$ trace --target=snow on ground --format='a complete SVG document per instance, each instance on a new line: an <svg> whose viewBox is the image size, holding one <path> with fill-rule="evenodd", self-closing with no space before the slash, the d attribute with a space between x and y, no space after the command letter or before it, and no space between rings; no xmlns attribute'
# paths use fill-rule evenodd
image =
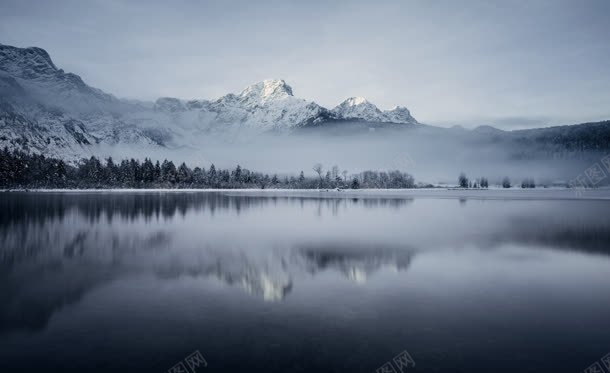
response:
<svg viewBox="0 0 610 373"><path fill-rule="evenodd" d="M95 193L99 194L110 193L205 193L215 192L230 195L253 196L323 198L406 198L410 199L417 198L478 199L490 200L497 199L540 200L577 200L581 199L592 200L610 200L610 188L584 189L550 188L528 189L515 188L505 189L467 189L424 188L420 189L361 189L357 190L349 189L342 190L322 189L297 190L293 189L165 189L50 189L28 190L31 193ZM25 190L2 190L6 192L24 192Z"/></svg>

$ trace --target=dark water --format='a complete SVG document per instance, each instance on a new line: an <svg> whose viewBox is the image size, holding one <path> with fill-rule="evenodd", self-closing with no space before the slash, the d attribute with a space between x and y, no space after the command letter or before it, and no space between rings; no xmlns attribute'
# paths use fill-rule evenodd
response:
<svg viewBox="0 0 610 373"><path fill-rule="evenodd" d="M415 362L401 371L415 372L581 372L610 353L610 202L579 200L498 200L257 197L212 193L69 194L0 193L0 372L166 372L197 349L208 363L196 372L374 372L405 349Z"/></svg>

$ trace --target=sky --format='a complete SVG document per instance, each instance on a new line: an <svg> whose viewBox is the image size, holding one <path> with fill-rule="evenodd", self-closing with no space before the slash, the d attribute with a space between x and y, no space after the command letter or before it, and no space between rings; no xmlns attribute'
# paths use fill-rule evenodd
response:
<svg viewBox="0 0 610 373"><path fill-rule="evenodd" d="M266 79L284 79L293 89L295 95L331 108L350 96L363 96L382 109L405 105L420 122L443 126L459 125L470 127L486 124L505 129L527 128L610 119L610 0L450 1L287 1L207 1L185 0L166 1L70 0L0 0L0 43L22 47L37 46L47 50L58 67L81 76L85 82L119 97L152 100L162 96L213 99L230 92L237 93L250 84Z"/></svg>

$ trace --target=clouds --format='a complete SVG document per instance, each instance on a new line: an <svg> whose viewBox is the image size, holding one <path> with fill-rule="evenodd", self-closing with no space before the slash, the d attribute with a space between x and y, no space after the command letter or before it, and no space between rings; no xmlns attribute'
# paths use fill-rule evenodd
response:
<svg viewBox="0 0 610 373"><path fill-rule="evenodd" d="M549 124L579 122L610 117L610 47L608 42L610 3L603 1L539 1L517 2L483 1L456 2L396 1L368 2L206 1L142 2L130 1L26 1L4 0L0 14L0 42L20 46L38 45L48 50L58 66L81 75L86 82L120 96L149 99L165 96L188 98L214 98L265 78L282 78L292 85L297 96L314 100L330 108L349 96L364 96L384 109L400 104L409 107L418 120L429 123L468 123L482 117L506 117L549 118Z"/></svg>

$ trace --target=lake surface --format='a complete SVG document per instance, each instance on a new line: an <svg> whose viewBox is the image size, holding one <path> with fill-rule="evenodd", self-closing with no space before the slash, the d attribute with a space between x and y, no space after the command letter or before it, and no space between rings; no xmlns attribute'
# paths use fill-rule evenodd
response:
<svg viewBox="0 0 610 373"><path fill-rule="evenodd" d="M0 372L259 372L376 372L450 372L581 372L610 353L610 200L565 199L441 198L387 196L309 195L202 192L119 193L0 193ZM197 350L207 362L189 370L190 356ZM410 361L399 367L391 360L407 350Z"/></svg>

